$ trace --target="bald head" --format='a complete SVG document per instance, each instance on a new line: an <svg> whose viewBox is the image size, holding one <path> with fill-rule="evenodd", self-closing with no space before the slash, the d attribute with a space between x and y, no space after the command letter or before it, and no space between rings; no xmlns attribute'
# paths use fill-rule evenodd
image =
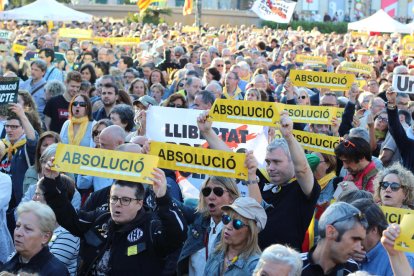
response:
<svg viewBox="0 0 414 276"><path fill-rule="evenodd" d="M115 125L111 125L102 130L101 135L100 133L99 140L102 149L114 150L117 147L125 142L126 134L124 130L124 129L119 126Z"/></svg>

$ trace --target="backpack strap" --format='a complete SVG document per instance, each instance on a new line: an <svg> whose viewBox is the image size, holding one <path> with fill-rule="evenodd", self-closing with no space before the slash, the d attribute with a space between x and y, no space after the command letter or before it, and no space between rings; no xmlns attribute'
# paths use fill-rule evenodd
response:
<svg viewBox="0 0 414 276"><path fill-rule="evenodd" d="M46 82L44 83L31 92L31 94L32 96L46 85Z"/></svg>

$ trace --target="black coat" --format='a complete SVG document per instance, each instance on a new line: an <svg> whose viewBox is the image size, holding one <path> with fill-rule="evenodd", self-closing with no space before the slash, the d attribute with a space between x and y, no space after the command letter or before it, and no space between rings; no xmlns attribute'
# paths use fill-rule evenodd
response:
<svg viewBox="0 0 414 276"><path fill-rule="evenodd" d="M41 276L53 276L57 275L62 276L70 276L66 266L57 259L49 250L48 246L45 246L40 252L30 259L29 263L21 263L19 260L20 255L18 254L14 255L11 260L6 263L1 267L1 271L6 271L17 275L17 274L22 272L31 273Z"/></svg>

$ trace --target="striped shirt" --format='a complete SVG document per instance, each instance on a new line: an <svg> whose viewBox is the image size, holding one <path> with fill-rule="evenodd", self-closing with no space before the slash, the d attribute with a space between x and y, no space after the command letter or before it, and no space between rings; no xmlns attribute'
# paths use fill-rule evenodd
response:
<svg viewBox="0 0 414 276"><path fill-rule="evenodd" d="M64 264L65 264L71 276L76 275L77 269L77 264L78 256L80 245L80 238L76 237L71 234L65 229L63 227L59 226L53 233L52 239L49 243L50 252Z"/></svg>

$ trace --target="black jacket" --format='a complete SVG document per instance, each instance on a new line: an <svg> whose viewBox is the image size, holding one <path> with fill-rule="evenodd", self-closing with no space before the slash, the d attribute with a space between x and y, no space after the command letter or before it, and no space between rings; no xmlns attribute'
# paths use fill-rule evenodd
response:
<svg viewBox="0 0 414 276"><path fill-rule="evenodd" d="M80 269L80 275L89 275L94 271L101 260L108 257L106 275L163 275L165 260L166 256L181 247L186 238L187 227L177 206L166 196L156 199L157 207L156 212L146 212L143 208L138 213L134 220L124 225L118 225L114 223L109 212L102 210L76 213L71 204L64 195L64 191L59 190L60 180L59 176L56 180L45 178L44 184L45 190L45 198L50 207L54 210L59 224L73 234L84 239L84 246L81 250L81 254L83 263Z"/></svg>
<svg viewBox="0 0 414 276"><path fill-rule="evenodd" d="M15 254L10 260L1 267L1 271L6 271L17 275L17 274L22 272L31 273L41 276L53 276L57 275L62 276L69 276L69 273L65 265L58 260L49 250L48 246L45 246L40 252L30 259L29 263L21 263L19 260L19 254Z"/></svg>

